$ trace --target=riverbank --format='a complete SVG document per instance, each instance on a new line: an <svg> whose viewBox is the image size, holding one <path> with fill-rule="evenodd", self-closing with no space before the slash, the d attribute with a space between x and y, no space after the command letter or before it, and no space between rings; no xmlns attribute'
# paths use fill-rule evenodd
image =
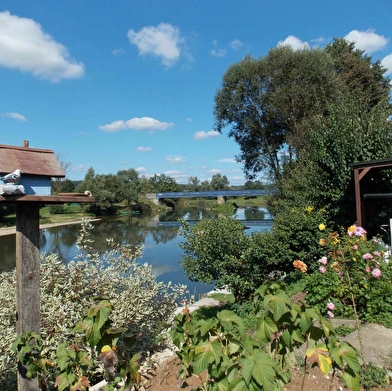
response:
<svg viewBox="0 0 392 391"><path fill-rule="evenodd" d="M75 224L80 224L82 223L82 219L78 219L76 220L71 220L60 222L52 223L40 224L39 228L42 229L50 228L59 226ZM16 230L16 229L15 225L11 227L6 227L0 228L0 236L5 236L15 234ZM90 221L97 221L101 219L96 218L92 218L94 219L90 219Z"/></svg>

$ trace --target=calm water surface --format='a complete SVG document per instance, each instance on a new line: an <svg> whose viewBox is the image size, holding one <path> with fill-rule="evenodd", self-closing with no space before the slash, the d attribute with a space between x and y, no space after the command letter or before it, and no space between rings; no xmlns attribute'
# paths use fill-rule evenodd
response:
<svg viewBox="0 0 392 391"><path fill-rule="evenodd" d="M177 245L185 239L179 235L180 227L176 222L181 218L192 221L217 217L213 212L201 210L182 210L159 216L130 215L125 217L104 219L93 223L94 229L91 234L93 241L93 251L103 253L106 249L106 238L113 238L116 243L127 243L143 246L143 255L139 262L144 263L146 262L152 266L153 273L159 281L166 282L170 281L175 284L187 284L190 294L195 294L196 299L201 294L209 291L214 287L211 285L192 282L187 279L179 263L182 258L182 249ZM77 251L75 243L80 229L80 224L71 224L69 225L45 229L40 231L40 251L44 253L57 253L64 262L68 262L74 258ZM255 208L238 208L235 217L244 221L248 233L269 229L268 223L262 221L263 217L268 220L269 216L263 210ZM15 235L0 236L0 271L12 269L15 265Z"/></svg>

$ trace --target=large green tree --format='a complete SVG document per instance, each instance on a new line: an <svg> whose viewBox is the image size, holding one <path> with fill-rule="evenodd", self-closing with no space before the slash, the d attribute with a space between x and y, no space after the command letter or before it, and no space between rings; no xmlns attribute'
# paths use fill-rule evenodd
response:
<svg viewBox="0 0 392 391"><path fill-rule="evenodd" d="M354 221L353 198L354 193L350 163L387 158L392 154L392 141L390 93L391 89L390 81L379 61L374 61L362 51L355 49L354 45L342 39L336 39L323 49L308 49L296 51L288 47L271 49L267 55L257 60L249 57L230 67L223 78L222 86L215 96L215 111L216 129L220 131L230 125L229 136L234 138L240 146L242 154L236 158L243 162L245 173L250 179L262 171L268 171L281 190L280 201L275 204L277 212L282 205L282 201L294 205L326 207L333 217L341 216L341 222ZM384 191L388 190L388 182L379 176L377 183Z"/></svg>
<svg viewBox="0 0 392 391"><path fill-rule="evenodd" d="M215 119L215 129L220 132L226 127L230 125L229 137L233 137L240 147L241 153L236 160L243 162L245 175L251 179L265 169L275 181L279 180L283 171L284 163L296 160L307 140L304 134L316 115L325 114L325 101L327 97L337 97L340 91L338 78L329 55L323 51L307 49L295 51L289 47L279 47L269 51L268 55L258 59L248 56L238 63L231 65L223 77L222 85L215 97L214 115Z"/></svg>
<svg viewBox="0 0 392 391"><path fill-rule="evenodd" d="M229 187L229 181L225 174L222 176L219 172L218 174L214 174L211 179L210 184L211 189L216 190L227 190Z"/></svg>
<svg viewBox="0 0 392 391"><path fill-rule="evenodd" d="M244 164L244 172L250 179L262 171L267 171L275 181L279 181L285 168L285 163L291 163L301 158L301 154L314 147L310 135L321 119L328 119L330 107L345 104L354 99L364 113L370 113L373 107L389 102L391 86L379 61L372 62L371 58L343 39L337 39L323 49L312 49L294 50L288 46L271 49L266 56L255 59L249 56L229 67L223 77L222 84L215 97L214 113L215 119L215 129L222 133L224 128L230 127L228 135L240 145L241 153L236 159Z"/></svg>
<svg viewBox="0 0 392 391"><path fill-rule="evenodd" d="M141 189L142 185L141 181L140 181L138 172L134 169L128 169L126 170L122 170L118 171L117 176L118 185L117 192L117 198L122 201L122 199L126 201L128 207L130 207L133 202L138 202L139 193Z"/></svg>

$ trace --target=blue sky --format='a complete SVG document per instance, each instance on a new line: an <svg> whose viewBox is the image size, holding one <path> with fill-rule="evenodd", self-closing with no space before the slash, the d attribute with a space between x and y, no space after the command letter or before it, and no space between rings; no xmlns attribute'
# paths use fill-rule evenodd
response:
<svg viewBox="0 0 392 391"><path fill-rule="evenodd" d="M50 149L72 165L67 177L73 180L83 179L88 168L93 167L97 174L114 174L123 169L134 168L142 175L164 174L175 178L178 183L187 183L189 177L194 176L203 181L218 173L227 176L232 186L244 183L242 165L233 159L240 151L234 140L213 131L213 112L214 96L229 65L249 54L258 57L267 54L269 49L283 43L290 44L295 48L323 46L335 37L345 37L376 59L380 59L392 76L392 2L388 0L366 1L334 0L323 1L305 0L290 1L224 0L141 0L137 1L107 0L2 0L0 4L0 143L20 146L23 140L29 140L31 147Z"/></svg>

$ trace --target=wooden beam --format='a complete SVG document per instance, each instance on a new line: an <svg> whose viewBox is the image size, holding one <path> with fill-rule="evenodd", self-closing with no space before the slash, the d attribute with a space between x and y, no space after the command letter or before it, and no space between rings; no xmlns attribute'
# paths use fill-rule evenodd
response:
<svg viewBox="0 0 392 391"><path fill-rule="evenodd" d="M354 175L355 193L356 213L356 224L360 226L362 226L363 221L362 220L362 212L361 197L360 182L359 173L359 169L355 167L354 171Z"/></svg>
<svg viewBox="0 0 392 391"><path fill-rule="evenodd" d="M23 334L29 331L40 333L40 272L39 227L39 203L17 203L16 220L16 257L17 289L17 335ZM18 362L18 391L39 391L38 379L27 379L25 375L28 370Z"/></svg>
<svg viewBox="0 0 392 391"><path fill-rule="evenodd" d="M96 202L95 197L90 197L81 193L80 195L54 196L30 195L20 195L4 196L0 196L0 203L23 203L30 202L28 203L53 204L76 203L92 203Z"/></svg>

